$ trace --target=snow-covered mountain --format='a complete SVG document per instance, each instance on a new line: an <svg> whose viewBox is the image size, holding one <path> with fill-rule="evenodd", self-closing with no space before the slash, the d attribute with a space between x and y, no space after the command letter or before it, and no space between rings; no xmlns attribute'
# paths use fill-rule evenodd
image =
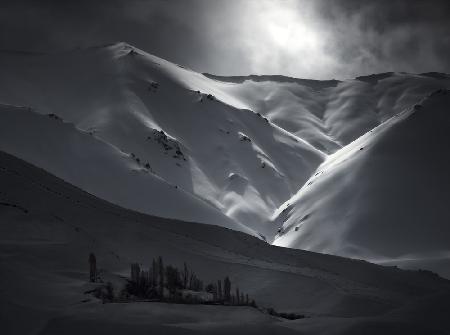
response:
<svg viewBox="0 0 450 335"><path fill-rule="evenodd" d="M327 158L301 190L281 207L276 214L276 221L282 225L282 230L275 240L276 245L305 249L408 266L428 268L450 276L450 235L448 198L450 200L450 157L448 151L450 136L448 129L450 125L450 90L440 90L433 93L419 104L393 117Z"/></svg>
<svg viewBox="0 0 450 335"><path fill-rule="evenodd" d="M211 85L213 81L203 76L131 47L126 44L120 43L110 46L50 55L2 54L0 87L5 88L0 94L0 101L7 104L33 107L34 112L45 114L55 114L66 122L73 123L78 130L91 133L93 137L107 143L125 153L134 155L144 167L148 162L150 172L178 188L182 192L190 193L207 201L236 222L235 227L241 223L265 235L274 236L275 228L267 223L274 210L295 193L323 160L325 155L303 140L275 125L252 111L233 107L229 102L234 100ZM147 208L138 208L146 213L157 214L157 209L149 200ZM14 149L9 147L8 141L2 140L0 149L15 154ZM61 177L65 176L63 169L53 168L52 172ZM48 129L41 128L42 136L47 136ZM129 207L129 202L119 200L119 204ZM204 218L200 222L214 222ZM103 193L93 192L100 197Z"/></svg>
<svg viewBox="0 0 450 335"><path fill-rule="evenodd" d="M303 334L377 334L381 328L384 334L414 333L419 334L444 334L450 325L448 319L450 282L426 272L407 271L334 256L271 246L261 240L242 233L216 226L172 220L141 214L119 207L97 198L11 155L0 152L0 266L2 270L0 278L0 319L3 334L146 334L150 333L167 334L291 334L297 331ZM204 305L179 305L152 302L118 303L104 303L85 293L92 286L87 282L89 272L88 253L95 252L102 278L115 283L117 291L132 262L148 265L155 256L162 255L166 263L181 266L185 260L204 280L213 281L228 275L233 283L256 299L260 306L274 307L282 311L293 311L307 315L307 319L288 321L265 314L251 307L243 307Z"/></svg>
<svg viewBox="0 0 450 335"><path fill-rule="evenodd" d="M428 112L410 131L421 144L422 152L411 153L418 145L397 147L406 140L396 124L403 114L436 89L450 89L450 76L437 73L414 74L385 73L342 81L321 81L275 76L223 77L197 73L144 52L123 42L100 47L49 54L0 52L0 149L25 160L101 198L130 209L164 217L218 225L265 237L269 241L279 245L335 253L382 262L392 261L402 265L407 260L430 260L412 264L442 270L430 261L449 257L442 243L449 241L447 233L440 235L437 244L430 244L442 222L448 221L450 215L443 209L448 198L443 175L442 198L430 180L431 197L424 202L417 200L427 197L422 179L435 178L431 171L445 165L445 149L432 141L433 131L420 125L439 122ZM378 173L376 156L385 151L391 155L382 162L390 168L400 166L411 175L406 183L403 172ZM367 141L385 143L377 152L357 147ZM391 242L389 250L379 251L382 235ZM349 208L365 209L365 216L358 217ZM363 234L356 232L358 243L348 233L354 229L366 230ZM392 228L393 233L375 229L379 225ZM364 196L351 192L364 187ZM423 208L420 225L417 207ZM441 143L450 142L443 133ZM420 161L409 165L413 156ZM392 205L394 197L401 206ZM397 217L388 217L395 209ZM383 134L400 132L395 136ZM408 226L411 216L415 221Z"/></svg>
<svg viewBox="0 0 450 335"><path fill-rule="evenodd" d="M333 80L325 81L309 80L277 76L220 77L208 75L208 77L217 79L214 86L232 96L237 101L236 105L254 110L266 116L274 123L293 134L307 141L323 152L328 154L332 153L356 139L393 116L414 105L435 90L450 87L450 75L435 73L426 73L418 75L403 73L384 73L342 81Z"/></svg>
<svg viewBox="0 0 450 335"><path fill-rule="evenodd" d="M257 234L243 226L238 224L223 214L216 208L193 194L178 188L152 173L151 169L146 167L144 162L138 163L135 157L125 153L113 146L88 133L79 131L71 123L66 123L53 114L47 116L38 114L27 108L0 105L0 147L6 149L17 156L42 168L79 187L108 201L142 212L150 212L159 216L176 218L194 222L209 222L232 229L244 231L251 234Z"/></svg>

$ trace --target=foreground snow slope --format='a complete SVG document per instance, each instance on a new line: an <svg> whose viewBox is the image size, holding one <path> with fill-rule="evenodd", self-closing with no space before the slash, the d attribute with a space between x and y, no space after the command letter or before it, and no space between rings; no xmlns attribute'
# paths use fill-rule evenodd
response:
<svg viewBox="0 0 450 335"><path fill-rule="evenodd" d="M268 225L268 219L276 208L293 195L322 161L325 155L301 139L276 126L250 110L232 107L236 100L212 86L213 80L122 43L109 46L54 54L34 54L0 53L0 102L31 107L37 112L44 114L54 113L80 130L91 133L96 137L126 153L133 153L144 164L148 162L153 172L163 179L187 192L205 199L237 223L242 223L270 237L275 234L275 227ZM153 206L149 205L146 211L152 213ZM118 202L126 207L127 202ZM51 170L59 176L60 172Z"/></svg>
<svg viewBox="0 0 450 335"><path fill-rule="evenodd" d="M329 157L299 192L278 209L275 221L284 227L275 240L276 245L336 254L407 266L429 268L450 277L450 215L448 204L450 197L450 161L448 152L450 116L450 93L445 89L432 94L420 104L387 121Z"/></svg>
<svg viewBox="0 0 450 335"><path fill-rule="evenodd" d="M444 334L450 326L447 314L449 307L449 282L427 273L400 270L394 267L383 267L360 261L296 250L274 247L246 234L215 226L191 223L148 216L118 207L97 198L19 159L0 152L0 263L2 270L0 278L0 318L3 334L146 334L150 333L169 334L291 334L298 331L304 334L378 334L382 328L384 334L412 333L416 334ZM165 262L181 266L184 260L206 281L214 281L227 275L262 306L273 306L279 310L303 312L311 318L295 321L282 321L250 308L159 304L153 303L103 304L82 292L87 290L88 265L87 256L90 251L95 252L102 275L109 280L119 279L118 275L128 275L130 262L137 261L147 266L155 256L162 255Z"/></svg>
<svg viewBox="0 0 450 335"><path fill-rule="evenodd" d="M244 226L238 224L224 215L213 206L187 192L168 183L157 176L141 162L140 164L131 156L87 133L78 131L72 124L64 122L52 116L46 116L38 114L27 108L0 105L0 150L11 153L58 176L63 179L97 196L114 203L145 213L150 213L164 217L178 218L190 221L214 224L255 234Z"/></svg>

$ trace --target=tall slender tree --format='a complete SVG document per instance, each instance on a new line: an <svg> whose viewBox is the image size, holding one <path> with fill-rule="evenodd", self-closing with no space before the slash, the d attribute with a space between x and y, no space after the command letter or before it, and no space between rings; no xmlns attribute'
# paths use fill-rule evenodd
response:
<svg viewBox="0 0 450 335"><path fill-rule="evenodd" d="M153 257L152 266L152 272L151 270L152 279L151 284L153 288L156 288L158 283L158 269L157 262Z"/></svg>
<svg viewBox="0 0 450 335"><path fill-rule="evenodd" d="M223 299L222 288L222 281L220 280L218 280L217 287L217 296L219 301L221 301Z"/></svg>
<svg viewBox="0 0 450 335"><path fill-rule="evenodd" d="M159 276L158 274L159 280L159 294L162 299L164 292L164 268L163 261L161 256L159 256L158 259L158 268Z"/></svg>
<svg viewBox="0 0 450 335"><path fill-rule="evenodd" d="M171 294L174 294L179 287L182 286L180 277L179 270L175 267L169 265L165 267L166 277L166 282L167 287Z"/></svg>
<svg viewBox="0 0 450 335"><path fill-rule="evenodd" d="M189 275L189 271L186 262L184 262L184 267L182 275L183 284L183 288L186 289L187 289L188 285Z"/></svg>
<svg viewBox="0 0 450 335"><path fill-rule="evenodd" d="M139 283L140 273L140 267L138 263L132 263L131 266L131 281L137 284Z"/></svg>
<svg viewBox="0 0 450 335"><path fill-rule="evenodd" d="M96 282L97 276L96 258L94 254L95 253L90 253L89 257L90 273L90 281L92 282Z"/></svg>
<svg viewBox="0 0 450 335"><path fill-rule="evenodd" d="M224 280L224 289L223 296L224 294L224 299L226 302L230 302L231 300L231 282L227 275Z"/></svg>

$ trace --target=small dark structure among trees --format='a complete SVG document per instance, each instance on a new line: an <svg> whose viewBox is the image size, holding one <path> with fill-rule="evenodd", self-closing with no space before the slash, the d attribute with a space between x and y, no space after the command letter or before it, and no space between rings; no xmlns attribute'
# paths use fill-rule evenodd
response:
<svg viewBox="0 0 450 335"><path fill-rule="evenodd" d="M47 114L48 117L55 120L60 121L64 120L56 114L52 113L49 114Z"/></svg>

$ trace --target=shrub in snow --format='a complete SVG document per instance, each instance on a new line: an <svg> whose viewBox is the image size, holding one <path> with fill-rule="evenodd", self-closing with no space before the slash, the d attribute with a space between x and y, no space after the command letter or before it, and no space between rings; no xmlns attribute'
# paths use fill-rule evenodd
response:
<svg viewBox="0 0 450 335"><path fill-rule="evenodd" d="M85 292L88 293L92 293L96 298L100 299L104 303L109 302L113 302L115 299L114 292L114 288L111 282L107 282L106 285L101 286L97 286L96 288L91 291Z"/></svg>
<svg viewBox="0 0 450 335"><path fill-rule="evenodd" d="M59 121L62 121L62 118L55 114L53 113L49 113L51 114L47 114L48 117Z"/></svg>
<svg viewBox="0 0 450 335"><path fill-rule="evenodd" d="M290 313L284 313L275 311L273 308L267 308L266 312L271 315L274 316L284 318L289 320L293 320L305 318L305 316L300 314Z"/></svg>
<svg viewBox="0 0 450 335"><path fill-rule="evenodd" d="M148 91L153 92L155 93L159 87L159 83L155 82L151 82L148 87Z"/></svg>
<svg viewBox="0 0 450 335"><path fill-rule="evenodd" d="M241 134L240 137L240 141L245 142L251 142L251 139L247 136L243 134Z"/></svg>
<svg viewBox="0 0 450 335"><path fill-rule="evenodd" d="M104 297L105 300L109 301L113 301L114 299L114 290L113 286L111 282L107 282L105 287L106 291Z"/></svg>

